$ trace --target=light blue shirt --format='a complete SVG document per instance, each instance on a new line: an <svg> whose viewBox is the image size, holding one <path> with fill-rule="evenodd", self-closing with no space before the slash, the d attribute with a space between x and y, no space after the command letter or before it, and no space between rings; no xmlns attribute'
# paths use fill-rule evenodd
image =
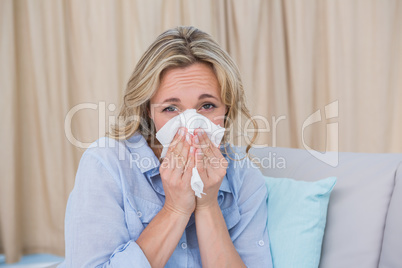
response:
<svg viewBox="0 0 402 268"><path fill-rule="evenodd" d="M58 267L150 267L148 260L136 242L141 233L161 209L165 200L165 196L159 170L160 162L142 135L137 133L125 141L119 141L109 138L101 138L94 142L83 154L78 167L74 188L68 199L65 221L65 234L66 252L65 261ZM272 267L272 262L267 227L267 192L261 172L248 158L240 161L234 161L224 154L229 163L226 174L219 189L218 201L233 243L241 258L248 267ZM165 267L201 267L201 261L195 226L194 213L193 213L178 244ZM231 152L230 157L238 159L244 158L244 152L237 156ZM237 153L240 148L233 147ZM219 148L224 152L224 145Z"/></svg>

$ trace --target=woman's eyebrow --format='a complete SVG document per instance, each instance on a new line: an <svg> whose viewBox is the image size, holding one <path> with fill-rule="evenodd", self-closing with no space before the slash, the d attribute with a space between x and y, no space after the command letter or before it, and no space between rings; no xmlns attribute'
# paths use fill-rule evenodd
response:
<svg viewBox="0 0 402 268"><path fill-rule="evenodd" d="M172 102L181 102L180 99L176 98L169 98L165 100L161 103Z"/></svg>
<svg viewBox="0 0 402 268"><path fill-rule="evenodd" d="M205 94L201 94L199 97L199 100L206 98L213 98L217 100L218 101L219 101L217 97L213 96L214 95L203 93Z"/></svg>
<svg viewBox="0 0 402 268"><path fill-rule="evenodd" d="M202 99L209 98L213 98L217 100L218 100L218 98L210 94L209 94L203 93L205 94L201 94L198 99L200 100ZM162 103L171 102L175 102L179 103L182 101L178 98L167 98L169 99L165 99Z"/></svg>

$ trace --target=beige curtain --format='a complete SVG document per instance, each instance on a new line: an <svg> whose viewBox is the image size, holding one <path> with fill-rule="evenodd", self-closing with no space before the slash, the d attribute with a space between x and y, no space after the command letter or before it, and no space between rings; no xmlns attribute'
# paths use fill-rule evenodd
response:
<svg viewBox="0 0 402 268"><path fill-rule="evenodd" d="M81 156L87 145L103 134L120 104L125 85L138 59L155 37L163 31L180 24L196 26L212 35L233 56L241 71L251 111L265 132L261 133L257 145L291 147L323 151L328 150L363 152L402 152L402 2L398 0L241 0L237 1L157 0L148 1L74 0L0 0L0 103L2 117L0 167L0 253L5 253L7 262L15 262L22 254L40 252L64 255L64 214L68 195L73 188L75 173Z"/></svg>

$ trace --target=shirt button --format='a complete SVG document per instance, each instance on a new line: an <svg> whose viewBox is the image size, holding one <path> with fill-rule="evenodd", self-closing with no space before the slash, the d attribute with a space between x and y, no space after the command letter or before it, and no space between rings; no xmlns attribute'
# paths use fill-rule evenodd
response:
<svg viewBox="0 0 402 268"><path fill-rule="evenodd" d="M182 249L186 249L187 247L187 245L184 241L181 245Z"/></svg>
<svg viewBox="0 0 402 268"><path fill-rule="evenodd" d="M261 246L265 246L263 245L265 244L263 240L261 240L257 243Z"/></svg>
<svg viewBox="0 0 402 268"><path fill-rule="evenodd" d="M142 217L142 212L141 211L137 211L137 215L138 217Z"/></svg>

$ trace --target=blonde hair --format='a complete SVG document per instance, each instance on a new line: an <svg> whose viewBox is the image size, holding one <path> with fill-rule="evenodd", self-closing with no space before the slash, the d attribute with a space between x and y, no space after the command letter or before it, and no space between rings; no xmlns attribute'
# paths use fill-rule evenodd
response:
<svg viewBox="0 0 402 268"><path fill-rule="evenodd" d="M106 135L117 140L127 139L137 132L143 135L149 144L152 138L155 141L154 125L148 113L151 98L156 92L159 87L162 75L167 69L174 68L183 68L199 62L209 64L214 72L219 82L221 89L221 99L228 109L224 121L224 126L226 130L222 142L224 144L229 140L228 131L233 125L232 124L239 116L243 115L252 122L255 130L253 137L246 148L246 155L256 139L258 134L258 126L255 120L251 116L249 110L246 106L245 96L243 86L238 68L229 55L214 41L210 35L192 26L179 26L166 31L157 37L141 58L135 68L128 82L124 97L124 101L120 108L117 124L111 126L111 132ZM227 153L226 146L224 151Z"/></svg>

